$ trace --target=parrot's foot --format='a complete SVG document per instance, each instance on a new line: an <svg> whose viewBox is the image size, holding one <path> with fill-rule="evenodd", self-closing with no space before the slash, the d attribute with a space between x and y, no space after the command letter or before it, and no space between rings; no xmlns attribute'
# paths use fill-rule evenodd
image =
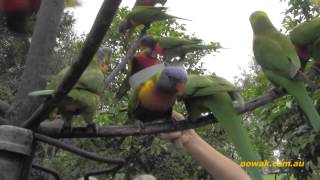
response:
<svg viewBox="0 0 320 180"><path fill-rule="evenodd" d="M86 128L93 131L95 133L97 133L97 128L96 124L92 122L93 123L88 123Z"/></svg>
<svg viewBox="0 0 320 180"><path fill-rule="evenodd" d="M141 132L145 129L145 126L143 122L139 120L136 120L134 124L136 125L140 133Z"/></svg>
<svg viewBox="0 0 320 180"><path fill-rule="evenodd" d="M271 90L277 94L283 94L284 93L284 89L280 87L275 87Z"/></svg>

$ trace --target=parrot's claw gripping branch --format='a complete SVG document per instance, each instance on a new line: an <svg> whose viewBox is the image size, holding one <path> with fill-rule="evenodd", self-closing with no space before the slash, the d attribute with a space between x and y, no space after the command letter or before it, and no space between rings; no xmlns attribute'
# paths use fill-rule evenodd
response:
<svg viewBox="0 0 320 180"><path fill-rule="evenodd" d="M32 129L38 126L48 115L56 106L68 93L73 87L76 83L92 59L103 39L110 26L114 16L122 0L105 0L101 7L93 25L87 37L83 47L75 63L71 67L67 74L61 83L52 96L48 98L45 102L40 105L36 111L32 114L30 118L25 121L22 126L26 128Z"/></svg>
<svg viewBox="0 0 320 180"><path fill-rule="evenodd" d="M40 165L33 163L32 166L32 168L42 171L46 172L47 173L52 175L55 179L56 180L60 180L61 178L60 176L55 170L47 168L48 167L44 167Z"/></svg>

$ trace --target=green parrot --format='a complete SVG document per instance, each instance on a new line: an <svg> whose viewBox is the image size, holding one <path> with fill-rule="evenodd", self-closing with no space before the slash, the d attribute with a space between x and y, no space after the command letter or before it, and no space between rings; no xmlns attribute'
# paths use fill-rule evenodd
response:
<svg viewBox="0 0 320 180"><path fill-rule="evenodd" d="M119 88L118 92L116 93L116 97L117 99L121 99L127 92L130 88L129 83L129 78L134 74L141 70L160 63L159 62L157 58L158 57L153 56L150 51L145 50L144 51L138 52L128 63L128 68L126 76L121 85Z"/></svg>
<svg viewBox="0 0 320 180"><path fill-rule="evenodd" d="M140 47L143 48L148 48L152 50L156 53L161 55L164 56L164 61L167 62L173 58L176 57L180 57L180 61L184 60L185 57L187 53L209 49L213 49L215 52L218 48L222 48L219 44L205 45L201 44L202 40L198 39L190 39L192 40L178 38L176 37L165 37L155 38L151 36L147 35L145 35L141 40Z"/></svg>
<svg viewBox="0 0 320 180"><path fill-rule="evenodd" d="M127 16L125 22L120 23L119 28L119 32L121 33L125 33L125 31L129 29L132 30L136 27L140 25L144 25L145 29L149 27L150 26L152 22L159 21L176 18L179 19L188 20L182 18L170 15L166 13L167 8L165 7L142 6L141 6L135 6L132 10Z"/></svg>
<svg viewBox="0 0 320 180"><path fill-rule="evenodd" d="M180 66L170 66L158 71L144 82L133 89L129 97L128 108L128 119L131 121L135 120L143 126L142 122L149 122L162 119L171 119L172 108L175 103L177 93L181 93L184 89L184 86L187 80L187 74L184 68ZM151 67L139 72L140 73L152 67Z"/></svg>
<svg viewBox="0 0 320 180"><path fill-rule="evenodd" d="M237 103L243 104L243 100L239 94L237 90L231 83L224 79L215 75L189 75L188 80L185 86L185 91L181 94L178 95L178 100L183 101L186 107L188 114L188 116L191 121L195 121L204 113L212 113L214 116L222 126L228 136L231 140L240 156L242 161L261 161L259 155L251 143L247 132L241 125L241 120L235 109L233 105L233 100L237 101ZM249 172L255 180L260 179L262 180L262 176L259 172L258 168L249 168Z"/></svg>
<svg viewBox="0 0 320 180"><path fill-rule="evenodd" d="M289 36L296 49L298 54L301 61L301 62L303 69L305 65L311 57L315 60L316 65L320 66L320 16L309 21L303 22L298 25L290 32Z"/></svg>
<svg viewBox="0 0 320 180"><path fill-rule="evenodd" d="M159 3L159 5L160 3L163 7L164 5L167 1L168 0L136 0L136 1L134 5L135 6L154 6Z"/></svg>
<svg viewBox="0 0 320 180"><path fill-rule="evenodd" d="M109 48L106 52L105 49L100 48L98 51L97 57L92 61L82 75L77 83L64 99L58 104L57 109L61 116L64 121L63 130L72 130L72 118L76 115L80 115L87 124L87 127L92 128L96 130L95 124L93 121L96 110L97 105L104 90L104 75L106 72L105 66L106 67L105 63L110 61L110 55L111 51ZM68 71L70 67L66 67L57 74L48 84L46 90L35 91L28 94L31 96L48 96L52 95L54 91L60 83L65 76Z"/></svg>
<svg viewBox="0 0 320 180"><path fill-rule="evenodd" d="M256 60L258 64L260 64L266 76L275 86L284 88L287 92L295 98L301 108L304 112L308 118L312 126L316 131L320 131L320 117L318 113L313 104L312 100L309 96L304 84L299 78L300 72L299 70L301 66L299 58L297 54L293 45L288 37L280 33L272 24L265 12L257 11L250 16L250 20L254 34L253 47L254 55Z"/></svg>

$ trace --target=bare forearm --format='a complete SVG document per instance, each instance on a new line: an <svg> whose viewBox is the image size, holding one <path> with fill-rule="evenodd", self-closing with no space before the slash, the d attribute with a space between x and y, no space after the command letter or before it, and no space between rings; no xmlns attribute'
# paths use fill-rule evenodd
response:
<svg viewBox="0 0 320 180"><path fill-rule="evenodd" d="M189 132L190 134L190 138L184 145L183 143L184 148L188 151L195 160L199 162L201 166L202 166L213 176L218 179L233 180L237 179L238 180L250 180L250 178L244 170L237 164L217 151L213 148L206 142L194 132Z"/></svg>

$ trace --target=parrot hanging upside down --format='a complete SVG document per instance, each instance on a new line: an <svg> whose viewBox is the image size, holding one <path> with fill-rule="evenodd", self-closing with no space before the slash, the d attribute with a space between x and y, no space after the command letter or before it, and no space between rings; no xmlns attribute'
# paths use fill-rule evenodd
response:
<svg viewBox="0 0 320 180"><path fill-rule="evenodd" d="M145 68L155 65L159 63L158 59L152 55L150 51L146 50L145 50L138 53L130 60L129 59L128 66L127 75L119 88L118 92L116 93L116 97L117 99L121 99L127 92L130 88L129 83L129 78L134 74Z"/></svg>
<svg viewBox="0 0 320 180"><path fill-rule="evenodd" d="M293 45L288 37L278 32L269 19L265 12L257 11L250 16L250 20L254 34L253 47L254 55L257 63L261 65L263 71L266 76L275 86L284 88L290 95L294 96L295 99L308 118L314 130L319 131L320 129L320 117L318 113L313 104L312 100L309 96L304 84L299 78L301 64L298 56Z"/></svg>
<svg viewBox="0 0 320 180"><path fill-rule="evenodd" d="M159 5L160 3L163 7L164 5L167 1L168 0L136 0L136 1L134 5L135 6L154 6L159 3Z"/></svg>
<svg viewBox="0 0 320 180"><path fill-rule="evenodd" d="M15 32L24 33L27 31L27 22L28 17L35 13L39 10L41 2L41 0L0 0L0 12L2 12L5 14L7 25L9 29Z"/></svg>
<svg viewBox="0 0 320 180"><path fill-rule="evenodd" d="M192 40L178 38L174 37L161 37L157 39L151 36L147 35L145 35L141 40L140 44L140 48L145 49L143 48L148 48L155 52L156 53L161 55L164 56L164 61L167 62L173 58L176 57L180 57L180 61L183 61L187 53L209 49L213 49L215 51L222 46L218 45L220 44L206 45L201 44L202 40L196 39L190 39Z"/></svg>
<svg viewBox="0 0 320 180"><path fill-rule="evenodd" d="M182 18L170 15L166 13L167 8L165 7L142 6L135 6L132 10L127 16L125 22L120 23L119 28L119 32L121 33L125 33L125 31L129 29L133 30L136 27L140 25L144 25L145 29L149 28L149 27L153 22L176 18L179 19L188 20Z"/></svg>
<svg viewBox="0 0 320 180"><path fill-rule="evenodd" d="M187 80L187 74L184 68L180 66L170 66L165 68L161 70L155 75L135 89L133 89L132 93L129 99L128 108L128 116L129 120L138 120L141 129L143 126L141 122L149 122L162 119L171 119L172 108L175 103L177 93L182 93L184 89L184 86Z"/></svg>
<svg viewBox="0 0 320 180"><path fill-rule="evenodd" d="M57 110L61 115L64 122L62 131L72 130L72 118L76 115L80 115L87 124L87 128L93 128L94 131L96 131L96 127L93 121L95 114L98 102L104 90L104 74L107 70L105 63L109 61L111 51L110 49L106 51L101 48L98 51L98 62L96 57L89 65L82 75L77 83L64 99L57 105ZM47 90L35 91L28 94L31 96L48 96L52 95L54 91L60 83L68 71L70 67L66 67L47 85ZM103 56L105 52L107 55ZM99 67L100 65L100 71L98 67Z"/></svg>
<svg viewBox="0 0 320 180"><path fill-rule="evenodd" d="M181 94L178 95L178 100L182 100L185 104L188 114L188 116L191 121L195 121L200 118L202 113L212 113L221 125L235 147L240 156L242 161L261 161L259 155L251 143L246 129L241 126L241 120L239 116L233 106L233 100L238 101L237 104L244 104L243 100L238 93L236 89L231 83L224 79L214 75L207 75L203 76L199 75L189 75L188 80L185 86L185 91ZM249 172L253 179L257 180L261 180L263 179L258 169L259 168L249 168Z"/></svg>

